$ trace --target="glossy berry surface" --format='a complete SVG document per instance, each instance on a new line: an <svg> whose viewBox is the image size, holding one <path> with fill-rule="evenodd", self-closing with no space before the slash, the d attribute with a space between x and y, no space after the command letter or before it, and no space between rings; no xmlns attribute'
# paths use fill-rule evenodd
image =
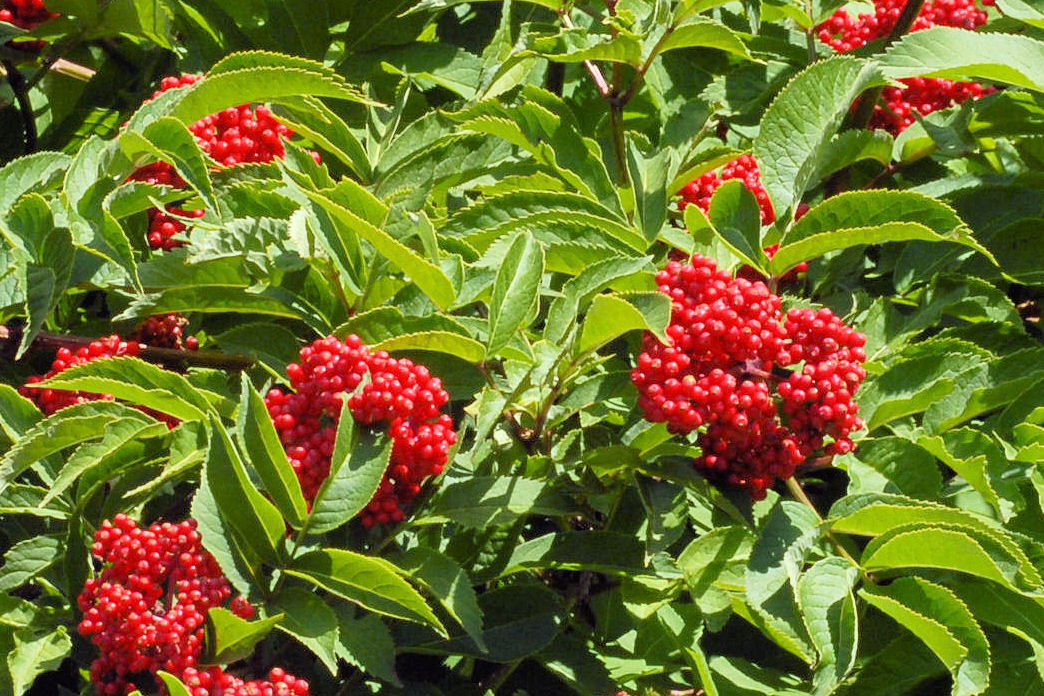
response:
<svg viewBox="0 0 1044 696"><path fill-rule="evenodd" d="M451 418L440 411L450 398L439 378L432 375L427 368L406 359L393 358L383 351L373 352L355 335L341 341L333 337L321 339L300 350L300 362L286 366L293 393L273 388L265 398L268 409L307 499L312 501L329 474L338 420L346 397L353 418L360 424L385 426L393 442L391 461L384 478L372 500L360 516L364 525L385 524L403 519L405 506L417 496L425 479L442 473L456 437Z"/></svg>
<svg viewBox="0 0 1044 696"><path fill-rule="evenodd" d="M665 423L674 434L699 431L698 442L703 452L694 464L714 479L745 488L757 500L778 480L791 477L797 466L820 451L826 456L852 451L851 433L862 426L853 396L867 373L863 370L865 337L846 325L829 310L794 309L782 316L781 301L765 284L720 271L712 260L695 254L688 264L674 259L657 276L658 287L673 300L667 345L648 333L631 377L639 392L638 404L649 421Z"/></svg>

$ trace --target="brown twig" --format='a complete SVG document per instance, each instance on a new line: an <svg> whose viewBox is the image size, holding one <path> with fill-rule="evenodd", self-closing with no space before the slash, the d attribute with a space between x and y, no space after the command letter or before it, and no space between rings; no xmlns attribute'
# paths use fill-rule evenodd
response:
<svg viewBox="0 0 1044 696"><path fill-rule="evenodd" d="M137 357L149 362L160 364L166 367L179 367L186 366L207 367L232 371L248 369L256 362L252 356L205 351L191 351L143 346ZM86 337L65 335L46 332L41 332L33 339L32 348L57 350L67 348L74 351L87 346L97 339ZM0 324L0 345L5 349L17 346L21 339L23 329Z"/></svg>

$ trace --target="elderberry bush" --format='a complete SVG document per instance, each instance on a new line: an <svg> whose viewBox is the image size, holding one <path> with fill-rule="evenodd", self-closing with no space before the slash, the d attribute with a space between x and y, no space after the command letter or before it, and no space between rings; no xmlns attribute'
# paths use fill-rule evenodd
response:
<svg viewBox="0 0 1044 696"><path fill-rule="evenodd" d="M1040 232L1044 213L1044 15L1033 1L936 0L806 3L670 0L338 0L334 2L0 0L0 696L1002 696L1044 693L1044 598L1044 361Z"/></svg>

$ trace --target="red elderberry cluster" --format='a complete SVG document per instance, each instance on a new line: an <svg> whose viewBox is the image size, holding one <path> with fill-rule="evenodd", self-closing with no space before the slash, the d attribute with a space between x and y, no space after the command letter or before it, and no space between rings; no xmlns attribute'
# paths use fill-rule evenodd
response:
<svg viewBox="0 0 1044 696"><path fill-rule="evenodd" d="M198 340L193 336L184 336L184 331L189 322L185 316L177 313L171 313L149 317L140 324L131 335L130 338L140 343L153 347L181 350L197 350L199 346Z"/></svg>
<svg viewBox="0 0 1044 696"><path fill-rule="evenodd" d="M726 181L733 179L740 179L756 198L761 212L762 224L768 225L775 221L775 214L767 192L761 182L759 168L754 158L749 155L743 155L721 167L720 175L717 171L707 172L684 186L680 192L682 197L678 207L683 210L689 203L696 204L703 212L708 212L714 192Z"/></svg>
<svg viewBox="0 0 1044 696"><path fill-rule="evenodd" d="M932 78L901 79L906 88L887 88L882 92L887 106L876 106L870 126L897 134L916 121L915 112L924 115L983 96L993 90L975 82L961 82ZM875 13L862 13L853 19L844 8L839 9L825 22L819 26L819 39L840 52L847 52L887 36L893 29L905 5L905 0L874 0ZM983 25L988 19L986 11L977 6L975 0L926 0L909 31L914 32L934 26L948 26L973 30ZM994 5L996 0L982 0L982 5Z"/></svg>
<svg viewBox="0 0 1044 696"><path fill-rule="evenodd" d="M746 488L755 499L763 498L776 479L792 477L795 467L821 449L828 455L852 450L849 434L862 426L853 397L865 375L863 368L865 337L846 326L829 310L794 309L783 319L780 299L763 284L720 271L712 260L695 254L689 264L673 260L656 276L661 291L673 299L667 346L648 333L631 377L639 392L638 404L649 421L666 423L673 433L687 433L702 428L698 441L704 453L694 464L713 478ZM801 367L792 372L780 369L785 366Z"/></svg>
<svg viewBox="0 0 1044 696"><path fill-rule="evenodd" d="M448 460L448 452L456 441L452 419L439 411L450 399L440 380L426 368L407 359L395 359L383 351L373 352L354 334L342 341L332 337L318 340L300 350L300 363L292 363L286 368L294 393L273 389L266 395L266 404L307 499L312 501L329 473L334 441L343 403L346 396L353 419L362 424L387 423L393 446L390 465L374 497L360 516L364 526L400 521L404 515L403 507L418 496L424 479L441 473ZM359 389L368 375L370 380Z"/></svg>
<svg viewBox="0 0 1044 696"><path fill-rule="evenodd" d="M206 117L191 125L190 129L203 151L225 167L243 163L269 162L285 156L285 140L294 134L292 130L276 121L267 106L240 105ZM151 248L168 250L184 245L185 241L174 237L187 229L186 223L177 217L201 219L205 214L203 210L194 209L184 210L169 205L166 210L149 210L149 227L148 240ZM158 162L139 169L129 179L184 189L187 185L168 163ZM196 75L182 75L163 79L153 98L169 90L192 86L204 78Z"/></svg>
<svg viewBox="0 0 1044 696"><path fill-rule="evenodd" d="M91 663L90 679L101 696L126 694L145 685L133 682L143 673L153 675L149 686L155 685L154 676L160 669L179 676L196 665L202 650L205 617L210 608L221 606L231 595L231 588L215 559L204 549L194 520L157 524L144 529L126 515L118 514L111 523L106 520L95 534L92 554L105 566L98 576L87 581L77 603L84 616L77 629L100 650L100 656ZM232 610L244 618L253 616L253 608L241 598L232 603Z"/></svg>
<svg viewBox="0 0 1044 696"><path fill-rule="evenodd" d="M69 368L99 359L121 356L137 356L142 346L135 341L124 341L116 334L92 342L87 346L74 351L68 348L59 348L50 370L45 375L29 377L26 384L18 390L21 395L33 401L48 416L66 407L95 400L113 400L114 396L106 394L94 394L75 391L56 390L34 387L34 385L56 375Z"/></svg>

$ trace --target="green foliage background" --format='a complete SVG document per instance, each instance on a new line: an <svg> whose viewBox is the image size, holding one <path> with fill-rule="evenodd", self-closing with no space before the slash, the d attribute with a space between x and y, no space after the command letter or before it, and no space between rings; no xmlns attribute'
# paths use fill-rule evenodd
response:
<svg viewBox="0 0 1044 696"><path fill-rule="evenodd" d="M0 319L21 326L0 369L0 507L4 563L0 568L0 694L93 693L83 676L94 649L76 634L76 596L92 570L88 540L101 521L122 510L143 521L193 516L232 584L262 608L253 624L212 612L207 655L259 677L275 654L319 694L660 694L693 688L709 696L760 694L1044 694L1044 350L1038 325L1044 242L1044 6L1001 0L984 31L935 28L837 57L809 29L832 13L838 2L623 0L613 5L533 1L51 0L62 15L31 34L48 42L39 56L0 46L5 67L27 79L39 152L24 157L23 117L9 79L0 96ZM858 398L866 425L856 452L800 476L817 513L781 485L760 503L710 485L690 466L696 445L642 420L628 376L644 330L663 336L671 308L653 278L671 249L708 254L730 269L746 262L776 276L809 259L808 279L784 293L786 306L830 306L868 336L869 376ZM347 333L429 365L450 390L461 439L446 473L429 486L402 525L367 532L351 521L376 487L388 450L370 434L343 422L330 483L308 512L259 399L307 341ZM112 393L121 402L81 404L46 418L15 389L52 359L30 346L41 331L98 337L160 312L186 312L207 353L246 354L256 362L241 375L214 365L176 374L128 357L67 370L50 387ZM985 98L927 116L897 137L852 127L851 104L864 91L913 75L979 79L1002 88ZM203 116L246 102L267 102L302 138L273 164L213 169L186 127ZM680 185L746 151L757 157L778 221L761 227L754 199L737 184L721 187L706 217L691 205L682 218L672 200ZM153 254L145 244L146 210L172 200L207 209L185 249ZM185 191L125 180L139 165L167 160L190 185ZM165 74L206 71L203 82L141 105ZM174 430L127 404L140 404L183 421ZM97 72L81 83L58 57ZM771 263L759 250L780 243ZM812 209L794 223L798 202Z"/></svg>

